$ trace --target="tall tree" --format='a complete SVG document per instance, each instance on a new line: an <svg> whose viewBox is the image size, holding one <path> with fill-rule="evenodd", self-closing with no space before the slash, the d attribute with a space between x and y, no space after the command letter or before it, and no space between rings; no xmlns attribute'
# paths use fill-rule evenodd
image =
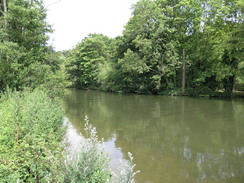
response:
<svg viewBox="0 0 244 183"><path fill-rule="evenodd" d="M110 58L114 61L110 61L103 70L96 69L95 77L100 77L100 81L110 87L110 91L123 92L150 93L156 94L168 92L172 94L185 93L190 95L209 94L207 95L215 94L216 91L223 90L228 95L232 95L233 90L235 83L244 84L243 73L243 10L236 0L140 0L132 8L133 11L132 16L126 25L122 36L116 39L115 54ZM76 67L76 73L80 72L77 82L89 75L83 72L85 65L80 68ZM84 59L84 54L87 48L77 52L83 55L77 55L75 60ZM95 57L88 56L94 60L100 58L94 55ZM93 62L85 62L87 66ZM95 48L97 43L91 47ZM91 75L95 72L91 71ZM105 78L105 82L101 81Z"/></svg>
<svg viewBox="0 0 244 183"><path fill-rule="evenodd" d="M62 67L57 68L55 64L51 63L52 61L51 55L54 53L51 47L47 46L48 35L52 30L45 20L46 16L46 11L42 1L36 0L37 1L29 0L8 0L6 5L6 0L1 0L1 9L6 6L8 12L4 11L4 16L0 16L0 22L7 21L7 24L0 24L0 74L0 90L4 90L8 86L12 88L21 89L27 87L34 88L39 86L46 82L50 82L51 76L56 75L56 71Z"/></svg>
<svg viewBox="0 0 244 183"><path fill-rule="evenodd" d="M131 51L138 56L136 56L137 60L133 59L133 56L130 57L131 69L131 75L125 74L126 78L129 79L130 75L134 77L133 82L128 84L136 83L134 90L134 92L141 92L158 93L164 89L171 89L174 87L176 80L176 68L180 67L178 55L175 48L176 42L172 41L170 35L175 31L171 28L165 24L166 15L162 14L162 10L160 6L154 1L147 0L143 0L135 4L133 8L133 16L125 27L124 36L125 45L127 45L127 49L124 50L125 53L130 53ZM139 73L133 72L134 71L133 67L138 66L138 63L141 68ZM128 58L125 58L123 63L123 57L120 63L121 67L128 62ZM128 54L123 54L126 56ZM132 63L137 63L136 65Z"/></svg>
<svg viewBox="0 0 244 183"><path fill-rule="evenodd" d="M109 57L110 51L110 47L111 39L106 36L99 34L90 34L80 42L72 51L69 57L69 62L67 66L68 71L76 87L81 88L90 88L94 89L98 88L99 84L98 77L101 67L103 67L106 61Z"/></svg>

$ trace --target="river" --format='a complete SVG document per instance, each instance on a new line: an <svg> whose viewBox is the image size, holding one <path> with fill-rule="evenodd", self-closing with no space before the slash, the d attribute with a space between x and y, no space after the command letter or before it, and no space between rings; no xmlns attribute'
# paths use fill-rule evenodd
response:
<svg viewBox="0 0 244 183"><path fill-rule="evenodd" d="M69 95L64 98L65 115L77 131L83 133L85 115L89 117L90 122L97 128L99 138L104 138L105 150L109 152L112 160L111 165L115 170L119 163L119 159L128 159L127 152L131 152L134 157L134 162L136 165L136 169L142 171L136 177L136 183L244 183L244 99L215 99L180 97L155 96L145 95L136 95L132 94L128 95L105 93L96 91L80 90L71 89Z"/></svg>

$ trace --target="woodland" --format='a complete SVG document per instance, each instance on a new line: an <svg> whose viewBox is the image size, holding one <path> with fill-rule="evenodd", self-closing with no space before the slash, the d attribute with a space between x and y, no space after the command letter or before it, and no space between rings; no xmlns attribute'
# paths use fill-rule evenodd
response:
<svg viewBox="0 0 244 183"><path fill-rule="evenodd" d="M102 90L110 92L131 93L160 94L180 95L180 94L196 96L201 95L214 95L221 93L227 96L233 95L233 90L244 90L244 62L243 58L244 36L243 12L244 8L243 1L231 0L141 0L132 7L132 16L124 28L123 35L113 38L98 33L90 34L79 42L74 49L58 52L47 44L52 28L46 21L46 8L41 0L1 0L0 25L0 90L4 91L7 87L18 90L40 88L59 92L58 88L63 88L70 86L78 88Z"/></svg>

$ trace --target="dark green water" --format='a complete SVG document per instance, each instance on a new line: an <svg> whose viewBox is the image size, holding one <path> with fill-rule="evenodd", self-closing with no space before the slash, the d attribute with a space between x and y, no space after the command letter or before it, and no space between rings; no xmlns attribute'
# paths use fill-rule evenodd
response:
<svg viewBox="0 0 244 183"><path fill-rule="evenodd" d="M118 159L127 159L127 152L131 152L134 156L134 160L137 169L141 171L136 177L137 183L244 183L244 99L225 100L215 99L214 100L183 97L150 96L140 95L127 95L111 94L93 91L89 91L71 90L71 92L64 100L64 104L66 111L66 116L76 129L81 133L84 126L84 118L86 114L89 118L90 122L97 127L99 137L104 137L106 149L111 155L113 168L118 166Z"/></svg>

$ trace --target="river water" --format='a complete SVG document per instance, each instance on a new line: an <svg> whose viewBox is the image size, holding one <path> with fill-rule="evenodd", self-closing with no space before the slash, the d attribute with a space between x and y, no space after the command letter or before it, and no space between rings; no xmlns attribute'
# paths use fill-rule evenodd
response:
<svg viewBox="0 0 244 183"><path fill-rule="evenodd" d="M136 169L141 171L136 177L136 183L244 183L244 99L231 99L233 100L180 97L155 96L143 95L126 95L106 93L94 91L85 91L72 89L69 95L64 98L65 116L77 131L83 133L85 115L89 117L90 122L97 128L99 138L104 138L105 150L110 153L111 160L111 167L115 169L119 166L119 159L128 159L127 152L131 152L134 157L134 162L136 165Z"/></svg>

